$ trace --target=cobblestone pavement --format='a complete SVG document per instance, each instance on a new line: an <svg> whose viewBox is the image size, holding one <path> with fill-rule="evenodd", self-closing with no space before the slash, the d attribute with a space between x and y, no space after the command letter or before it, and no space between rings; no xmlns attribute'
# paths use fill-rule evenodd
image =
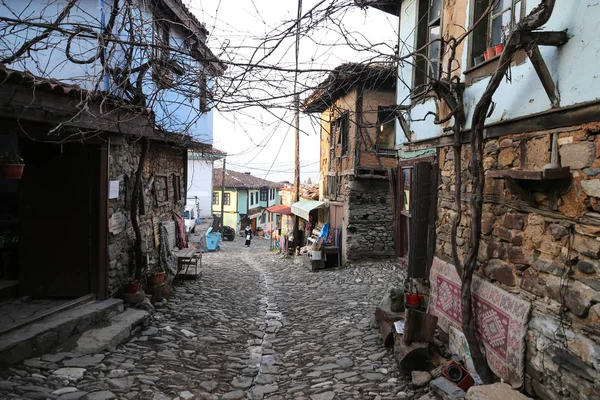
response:
<svg viewBox="0 0 600 400"><path fill-rule="evenodd" d="M139 330L130 341L102 354L77 357L68 353L48 354L0 372L0 398L55 399L65 400L136 399L161 400L166 399L387 399L405 397L406 384L399 375L392 354L382 346L379 332L374 326L374 309L389 284L399 279L392 266L382 263L366 266L311 272L299 264L268 251L268 240L255 239L250 248L245 248L239 237L235 241L222 243L220 252L203 254L203 278L179 285L167 303L157 308L148 325Z"/></svg>

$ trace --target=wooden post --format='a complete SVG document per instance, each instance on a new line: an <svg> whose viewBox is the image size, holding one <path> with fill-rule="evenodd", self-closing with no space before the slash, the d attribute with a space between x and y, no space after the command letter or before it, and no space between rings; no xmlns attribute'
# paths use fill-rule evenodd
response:
<svg viewBox="0 0 600 400"><path fill-rule="evenodd" d="M226 166L226 158L223 158L222 178L221 199L221 217L220 228L220 232L223 233L224 219L224 194L225 186Z"/></svg>

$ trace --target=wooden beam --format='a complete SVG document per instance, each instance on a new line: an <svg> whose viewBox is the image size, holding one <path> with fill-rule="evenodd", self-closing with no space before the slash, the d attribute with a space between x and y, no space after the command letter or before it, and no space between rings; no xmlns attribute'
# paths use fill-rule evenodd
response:
<svg viewBox="0 0 600 400"><path fill-rule="evenodd" d="M552 104L552 107L560 107L560 95L546 64L539 50L538 44L533 44L528 46L527 50L527 54L548 96Z"/></svg>
<svg viewBox="0 0 600 400"><path fill-rule="evenodd" d="M566 31L522 31L518 33L519 35L519 41L521 45L526 46L532 45L545 46L562 46L568 42L569 38Z"/></svg>

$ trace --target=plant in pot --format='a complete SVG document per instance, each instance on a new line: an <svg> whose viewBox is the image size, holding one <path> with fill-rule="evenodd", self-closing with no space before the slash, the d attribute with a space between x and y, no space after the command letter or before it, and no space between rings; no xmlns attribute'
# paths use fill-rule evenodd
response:
<svg viewBox="0 0 600 400"><path fill-rule="evenodd" d="M141 285L138 280L133 277L129 277L128 279L123 282L123 288L125 293L136 293L141 289Z"/></svg>
<svg viewBox="0 0 600 400"><path fill-rule="evenodd" d="M166 274L163 270L159 269L152 269L148 274L146 278L147 283L149 287L161 286L164 282Z"/></svg>
<svg viewBox="0 0 600 400"><path fill-rule="evenodd" d="M21 179L23 171L25 165L23 160L17 152L10 153L5 153L0 156L0 178L9 179Z"/></svg>

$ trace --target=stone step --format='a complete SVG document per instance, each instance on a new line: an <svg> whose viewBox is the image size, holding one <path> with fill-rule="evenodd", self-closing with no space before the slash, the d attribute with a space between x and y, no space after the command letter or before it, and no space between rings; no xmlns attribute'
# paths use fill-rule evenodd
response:
<svg viewBox="0 0 600 400"><path fill-rule="evenodd" d="M133 309L129 308L124 312L113 317L109 320L107 324L89 330L83 333L77 340L75 347L71 352L82 355L99 353L107 349L113 349L118 345L128 339L131 335L134 328L148 318L150 314L143 310Z"/></svg>
<svg viewBox="0 0 600 400"><path fill-rule="evenodd" d="M0 336L0 363L14 364L23 360L49 352L75 335L81 334L96 325L106 321L112 317L123 312L123 302L119 299L109 299L101 301L89 303L57 313L14 330Z"/></svg>

